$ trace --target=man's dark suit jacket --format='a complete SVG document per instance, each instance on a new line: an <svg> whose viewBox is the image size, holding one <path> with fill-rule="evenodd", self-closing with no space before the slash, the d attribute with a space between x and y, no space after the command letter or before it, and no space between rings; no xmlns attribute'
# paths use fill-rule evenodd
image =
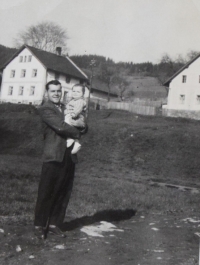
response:
<svg viewBox="0 0 200 265"><path fill-rule="evenodd" d="M66 148L66 139L69 137L75 139L79 139L80 137L80 133L76 128L69 125L64 122L64 106L65 105L61 104L62 112L50 101L49 101L45 103L44 103L38 110L44 124L44 145L43 162L49 162L51 161L62 162L63 160Z"/></svg>

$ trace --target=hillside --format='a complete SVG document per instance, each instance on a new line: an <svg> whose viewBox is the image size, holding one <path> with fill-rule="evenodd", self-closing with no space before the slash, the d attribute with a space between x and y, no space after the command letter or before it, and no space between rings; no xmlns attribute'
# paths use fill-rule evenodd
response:
<svg viewBox="0 0 200 265"><path fill-rule="evenodd" d="M198 211L199 199L200 194L195 194L191 197L186 193L178 192L174 189L150 187L149 182L154 181L200 188L200 180L199 176L200 168L199 159L200 151L196 144L200 141L200 125L198 121L174 118L155 117L135 115L124 111L107 110L95 111L91 109L89 115L89 132L81 138L82 148L79 154L79 163L77 163L75 184L68 214L78 217L95 214L100 211L110 209L134 209L139 208L140 211L152 211L162 213L170 211L180 212L181 208L189 212ZM8 104L0 104L0 176L3 184L0 188L1 197L0 208L1 215L22 216L31 216L34 211L34 206L42 163L43 136L40 118L35 108L31 106Z"/></svg>
<svg viewBox="0 0 200 265"><path fill-rule="evenodd" d="M134 94L133 93L133 98L148 99L156 100L159 99L163 99L167 97L167 92L163 86L160 83L157 78L153 77L143 76L137 76L133 75L135 76L127 76L127 80L131 83L129 86L129 90L132 90Z"/></svg>
<svg viewBox="0 0 200 265"><path fill-rule="evenodd" d="M107 166L110 162L117 167L117 163L129 170L138 170L144 175L149 175L158 176L164 180L168 178L175 182L179 180L190 182L199 182L200 165L198 161L200 151L196 144L200 141L200 134L199 136L200 125L198 121L176 118L141 116L136 115L123 111L107 110L95 111L91 109L89 115L89 131L87 135L82 138L84 152L80 151L80 164L88 163L90 169L98 167L98 163L105 162ZM23 157L34 157L40 160L42 152L42 131L40 118L37 114L37 109L30 105L1 104L0 107L0 142L0 152L1 156L16 156L16 159ZM113 160L115 156L116 161Z"/></svg>
<svg viewBox="0 0 200 265"><path fill-rule="evenodd" d="M165 88L160 83L157 78L153 77L144 76L138 75L128 75L125 77L129 84L124 94L124 100L126 101L130 101L137 98L141 99L145 99L156 100L165 99L167 96L167 92ZM94 77L93 82L93 87L101 90L105 92L108 92L108 88L107 84L100 79L96 77ZM110 92L119 95L119 90L115 85L111 84L111 87Z"/></svg>

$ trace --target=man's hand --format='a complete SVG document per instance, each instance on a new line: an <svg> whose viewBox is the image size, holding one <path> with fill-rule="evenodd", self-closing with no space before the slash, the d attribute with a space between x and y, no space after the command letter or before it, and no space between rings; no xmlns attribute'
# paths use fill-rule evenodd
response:
<svg viewBox="0 0 200 265"><path fill-rule="evenodd" d="M82 134L86 134L88 130L88 125L86 124L85 128L84 128L79 132Z"/></svg>

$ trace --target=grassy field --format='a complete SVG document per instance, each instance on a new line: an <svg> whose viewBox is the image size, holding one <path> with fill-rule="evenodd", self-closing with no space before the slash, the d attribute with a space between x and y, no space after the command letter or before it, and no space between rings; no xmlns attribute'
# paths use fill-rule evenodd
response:
<svg viewBox="0 0 200 265"><path fill-rule="evenodd" d="M199 213L200 193L185 192L165 187L154 187L149 184L151 180L200 188L200 165L199 161L200 153L199 143L200 139L200 125L198 121L173 118L139 116L123 111L107 110L95 111L91 110L89 118L89 132L82 139L82 149L79 154L79 162L76 169L76 176L71 200L68 211L68 215L73 218L91 215L104 210L120 210L133 209L139 212L174 213ZM0 206L1 220L5 220L6 216L12 216L32 220L41 168L41 158L43 145L42 138L42 128L39 116L33 106L14 105L6 104L0 106L0 172L1 182L0 189L1 199Z"/></svg>

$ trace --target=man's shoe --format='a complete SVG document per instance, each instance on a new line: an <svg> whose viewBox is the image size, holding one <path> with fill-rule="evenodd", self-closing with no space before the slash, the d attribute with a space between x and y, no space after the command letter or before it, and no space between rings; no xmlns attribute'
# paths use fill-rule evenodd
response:
<svg viewBox="0 0 200 265"><path fill-rule="evenodd" d="M64 238L66 237L66 234L61 231L57 226L53 227L49 226L48 231L54 235L59 237Z"/></svg>
<svg viewBox="0 0 200 265"><path fill-rule="evenodd" d="M38 227L36 226L34 230L34 232L35 236L39 239L44 239L42 240L46 239L46 232L44 228L39 226Z"/></svg>

